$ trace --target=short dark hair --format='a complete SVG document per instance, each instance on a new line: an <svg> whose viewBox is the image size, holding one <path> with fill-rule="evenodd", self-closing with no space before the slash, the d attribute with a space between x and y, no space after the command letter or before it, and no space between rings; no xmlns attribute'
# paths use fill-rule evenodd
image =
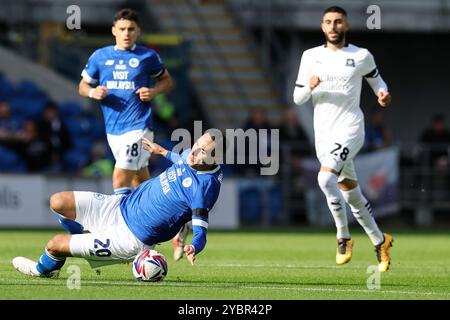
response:
<svg viewBox="0 0 450 320"><path fill-rule="evenodd" d="M114 25L117 21L122 19L127 20L134 21L137 25L138 23L138 18L137 14L134 10L127 8L123 9L122 9L115 14L113 23Z"/></svg>
<svg viewBox="0 0 450 320"><path fill-rule="evenodd" d="M347 12L341 7L337 6L334 6L330 7L326 9L325 10L323 14L324 16L327 13L331 12L340 13L345 16L347 17Z"/></svg>

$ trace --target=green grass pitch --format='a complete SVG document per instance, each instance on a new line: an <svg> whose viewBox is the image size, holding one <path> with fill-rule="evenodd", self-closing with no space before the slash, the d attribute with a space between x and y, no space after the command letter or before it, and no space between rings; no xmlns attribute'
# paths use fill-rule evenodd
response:
<svg viewBox="0 0 450 320"><path fill-rule="evenodd" d="M185 299L213 300L218 299L267 299L271 300L286 299L450 299L450 236L448 232L393 232L395 242L391 252L392 260L391 271L381 275L380 288L368 289L367 284L368 278L376 274L366 272L368 267L376 264L375 253L366 236L360 233L352 234L355 241L353 260L345 266L338 266L334 264L335 241L333 232L314 231L299 229L298 231L244 232L209 232L207 247L198 257L194 267L190 266L185 258L178 262L173 262L171 242L158 245L156 249L166 255L169 263L169 271L165 281L158 283L141 283L134 280L130 265L123 264L105 267L98 276L83 259L69 258L57 279L30 278L17 272L11 265L12 257L20 255L35 259L39 257L47 240L60 231L31 230L27 231L0 230L0 299L168 299L172 300ZM73 266L78 266L81 273L80 289L69 289L67 283L71 280Z"/></svg>

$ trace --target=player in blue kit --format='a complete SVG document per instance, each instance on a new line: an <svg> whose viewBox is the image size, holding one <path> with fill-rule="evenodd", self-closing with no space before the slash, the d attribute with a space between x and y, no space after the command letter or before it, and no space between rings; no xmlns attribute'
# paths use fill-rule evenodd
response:
<svg viewBox="0 0 450 320"><path fill-rule="evenodd" d="M109 46L96 50L91 56L81 74L82 78L79 85L79 91L80 95L101 101L101 106L104 118L108 142L116 161L112 179L114 194L127 194L131 192L131 186L135 188L141 183L149 179L148 162L151 153L143 152L142 137L152 140L153 136L151 115L152 111L150 101L158 94L168 92L172 87L172 80L159 55L154 51L143 46L135 45L140 32L137 13L130 9L124 9L115 14L112 30L116 42L116 46ZM174 239L183 244L189 230L188 225ZM175 249L178 260L184 252ZM151 79L156 81L155 87L150 88Z"/></svg>
<svg viewBox="0 0 450 320"><path fill-rule="evenodd" d="M149 153L143 152L142 137L153 140L152 123L152 110L150 101L158 94L168 92L172 87L172 80L160 57L155 51L143 46L135 44L140 33L137 13L130 9L122 9L115 15L112 30L116 44L98 49L91 56L81 74L82 78L79 84L79 94L100 101L104 119L108 142L116 161L112 179L114 192L123 194L130 193L132 184L135 188L142 182L149 179L148 165ZM154 87L150 87L153 81L157 82Z"/></svg>
<svg viewBox="0 0 450 320"><path fill-rule="evenodd" d="M53 237L47 244L43 253L37 262L23 257L17 257L12 260L13 265L18 271L27 275L39 277L56 277L69 256L85 258L93 268L109 264L132 261L137 254L160 243L172 239L184 224L192 220L193 231L194 235L191 244L184 246L184 252L190 263L194 265L195 257L205 248L209 212L213 207L219 195L223 176L215 150L223 145L220 139L206 133L198 139L192 148L185 151L180 155L166 150L157 144L144 138L142 144L147 151L164 156L172 161L173 165L153 179L144 182L129 195L107 195L91 192L66 191L54 194L50 199L50 208L64 219L63 227L72 234L60 234ZM91 233L83 233L86 229Z"/></svg>

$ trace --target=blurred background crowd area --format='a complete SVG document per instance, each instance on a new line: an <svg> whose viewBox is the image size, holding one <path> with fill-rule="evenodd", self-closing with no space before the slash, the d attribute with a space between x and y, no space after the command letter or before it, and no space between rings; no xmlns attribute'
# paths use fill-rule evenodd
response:
<svg viewBox="0 0 450 320"><path fill-rule="evenodd" d="M115 161L107 144L100 108L97 102L77 96L80 74L88 58L97 48L115 43L111 32L112 18L118 9L129 7L139 12L142 32L139 42L158 52L175 81L175 88L170 94L157 96L153 102L155 141L167 148L175 146L170 136L174 129L185 128L192 132L194 120L203 120L203 128L279 129L280 148L279 173L273 176L260 176L261 164L228 164L224 165L226 178L239 179L240 218L243 224L292 225L310 223L311 201L324 202L322 198L312 197L307 191L317 190L316 181L309 176L307 164L315 159L312 127L312 108L310 104L300 107L293 105L292 94L302 51L324 42L320 21L324 8L338 4L347 10L352 27L347 36L349 42L370 49L393 96L392 106L386 109L377 106L375 97L367 85L363 86L361 103L366 119L366 142L360 154L375 154L383 149L396 150L398 171L395 213L386 217L391 221L412 224L430 224L450 221L450 158L449 103L450 1L350 1L228 0L162 0L132 1L110 0L79 1L81 29L69 30L66 25L70 1L5 0L1 2L0 25L3 31L0 36L0 173L35 174L96 177L111 176ZM365 10L372 4L377 4L381 10L381 30L369 30L365 24L369 15ZM164 159L152 157L149 165L151 174L155 177L170 164ZM270 136L262 144L270 148Z"/></svg>

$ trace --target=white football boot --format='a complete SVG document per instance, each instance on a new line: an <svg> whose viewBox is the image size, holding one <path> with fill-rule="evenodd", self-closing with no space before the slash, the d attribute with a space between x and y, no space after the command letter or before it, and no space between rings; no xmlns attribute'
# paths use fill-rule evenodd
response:
<svg viewBox="0 0 450 320"><path fill-rule="evenodd" d="M49 278L58 277L59 273L59 270L54 270L47 274L43 274L38 271L36 267L37 263L36 262L24 257L15 257L12 261L12 263L15 269L20 272L26 275L36 277L44 277Z"/></svg>

